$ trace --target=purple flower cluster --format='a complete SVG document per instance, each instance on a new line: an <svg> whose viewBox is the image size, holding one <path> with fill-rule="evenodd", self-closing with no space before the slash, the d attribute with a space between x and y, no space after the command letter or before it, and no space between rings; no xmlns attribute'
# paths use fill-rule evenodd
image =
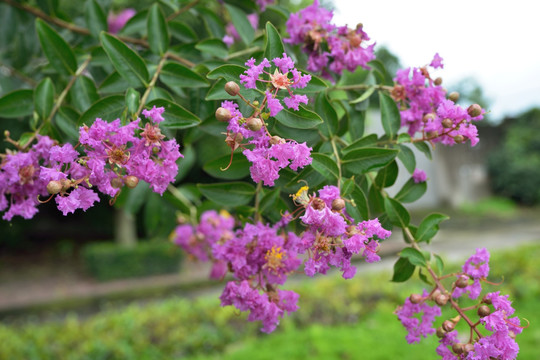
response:
<svg viewBox="0 0 540 360"><path fill-rule="evenodd" d="M384 229L377 219L363 221L355 225L349 225L353 220L344 209L345 205L338 188L334 186L327 185L320 190L318 197L307 197L307 187L303 187L293 198L299 204L305 207L305 213L300 218L308 228L302 235L302 250L308 252L309 257L305 265L305 274L313 277L316 273L326 274L332 265L342 270L342 276L346 279L351 279L356 273L356 267L351 264L352 255L361 255L369 263L379 261L380 257L377 253L379 246L378 239L385 239L392 235L390 231Z"/></svg>
<svg viewBox="0 0 540 360"><path fill-rule="evenodd" d="M37 136L38 141L26 152L9 153L3 158L0 164L0 212L6 211L2 218L9 221L15 216L20 216L26 219L30 219L38 212L37 205L39 205L38 197L48 195L47 188L48 181L41 178L42 169L41 166L48 166L51 162L51 149L55 144L53 140L46 136Z"/></svg>
<svg viewBox="0 0 540 360"><path fill-rule="evenodd" d="M293 44L302 44L304 52L308 53L308 70L322 73L326 77L331 78L330 73L341 74L344 69L354 72L358 66L368 69L367 63L375 58L373 50L375 44L364 45L370 40L360 23L355 29L350 29L346 26L339 27L330 23L334 13L320 6L319 1L315 0L313 4L295 14L291 15L286 25L290 37L283 41Z"/></svg>
<svg viewBox="0 0 540 360"><path fill-rule="evenodd" d="M435 333L435 329L433 327L434 318L441 315L441 310L439 306L435 305L431 306L423 302L415 304L411 302L410 298L407 298L402 306L397 309L396 314L399 320L408 332L406 339L409 344L415 343L419 343L422 337L426 338L429 335ZM428 297L428 293L424 289L423 297ZM422 314L421 319L416 318L416 314Z"/></svg>
<svg viewBox="0 0 540 360"><path fill-rule="evenodd" d="M126 24L136 13L136 10L131 8L123 9L119 14L109 13L107 20L108 24L108 29L110 33L115 34L119 32Z"/></svg>
<svg viewBox="0 0 540 360"><path fill-rule="evenodd" d="M394 80L396 84L392 91L392 96L400 107L401 125L408 128L409 135L414 136L417 132L421 132L424 139L434 142L440 142L445 145L452 145L470 140L471 146L475 146L478 142L477 127L471 122L481 120L485 111L477 105L473 105L467 109L465 109L446 98L446 91L439 82L432 79L426 67L409 69L399 69ZM435 68L443 68L442 59L437 53L429 66Z"/></svg>
<svg viewBox="0 0 540 360"><path fill-rule="evenodd" d="M419 183L424 182L427 180L427 176L425 172L424 171L419 169L415 169L412 175L412 177L415 183Z"/></svg>
<svg viewBox="0 0 540 360"><path fill-rule="evenodd" d="M458 298L468 292L471 299L477 299L482 291L481 281L486 279L489 273L489 261L490 255L486 248L481 248L476 250L476 253L466 260L466 261L462 268L462 273L458 275L458 278L462 278L468 282L472 279L473 283L463 287L456 287L452 294L452 298Z"/></svg>

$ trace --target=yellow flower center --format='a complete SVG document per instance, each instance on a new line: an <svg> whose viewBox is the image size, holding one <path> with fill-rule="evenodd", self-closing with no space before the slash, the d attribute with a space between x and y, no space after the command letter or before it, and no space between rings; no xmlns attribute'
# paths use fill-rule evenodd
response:
<svg viewBox="0 0 540 360"><path fill-rule="evenodd" d="M281 247L277 247L274 245L271 250L268 250L265 256L265 260L266 262L265 267L269 268L273 271L276 272L283 266L284 254L285 254Z"/></svg>
<svg viewBox="0 0 540 360"><path fill-rule="evenodd" d="M277 89L285 89L289 86L290 86L291 82L287 76L287 74L283 74L281 73L276 69L273 75L271 75L271 81L273 86Z"/></svg>

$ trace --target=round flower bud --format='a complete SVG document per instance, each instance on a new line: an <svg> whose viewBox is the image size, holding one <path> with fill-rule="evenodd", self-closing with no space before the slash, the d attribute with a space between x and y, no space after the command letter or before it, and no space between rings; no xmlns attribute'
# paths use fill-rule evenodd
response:
<svg viewBox="0 0 540 360"><path fill-rule="evenodd" d="M460 288L464 288L468 286L469 284L469 278L465 275L461 275L456 281L455 283L456 287Z"/></svg>
<svg viewBox="0 0 540 360"><path fill-rule="evenodd" d="M430 121L433 121L435 118L436 117L434 113L428 113L424 115L422 119L423 122L426 123Z"/></svg>
<svg viewBox="0 0 540 360"><path fill-rule="evenodd" d="M514 332L511 330L508 331L508 336L513 339L515 340L516 339L516 335L515 332Z"/></svg>
<svg viewBox="0 0 540 360"><path fill-rule="evenodd" d="M117 189L122 187L123 186L123 182L121 178L117 177L115 178L113 178L110 183L112 187Z"/></svg>
<svg viewBox="0 0 540 360"><path fill-rule="evenodd" d="M441 77L437 77L434 81L434 83L436 86L440 86L442 84L443 80Z"/></svg>
<svg viewBox="0 0 540 360"><path fill-rule="evenodd" d="M434 300L440 295L442 294L440 290L438 289L439 288L435 289L431 295L431 299Z"/></svg>
<svg viewBox="0 0 540 360"><path fill-rule="evenodd" d="M436 330L436 336L440 338L441 338L445 337L447 333L442 327L438 327Z"/></svg>
<svg viewBox="0 0 540 360"><path fill-rule="evenodd" d="M272 136L269 141L271 145L281 144L285 142L285 140L278 136Z"/></svg>
<svg viewBox="0 0 540 360"><path fill-rule="evenodd" d="M124 181L127 187L132 189L136 187L139 181L139 180L137 177L133 176L126 176L124 179Z"/></svg>
<svg viewBox="0 0 540 360"><path fill-rule="evenodd" d="M454 141L459 144L459 143L463 143L465 140L464 136L462 135L457 135L455 136L454 137Z"/></svg>
<svg viewBox="0 0 540 360"><path fill-rule="evenodd" d="M216 110L215 115L217 120L223 122L229 122L232 117L232 116L229 110L225 108L221 107L220 107Z"/></svg>
<svg viewBox="0 0 540 360"><path fill-rule="evenodd" d="M442 126L445 128L451 128L453 125L453 121L451 119L447 118L445 118L442 122Z"/></svg>
<svg viewBox="0 0 540 360"><path fill-rule="evenodd" d="M356 226L354 225L350 225L346 228L346 232L349 237L354 235L360 233L360 232Z"/></svg>
<svg viewBox="0 0 540 360"><path fill-rule="evenodd" d="M429 131L431 132L427 132L427 137L431 139L434 138L438 137L438 135L439 135L437 131Z"/></svg>
<svg viewBox="0 0 540 360"><path fill-rule="evenodd" d="M435 302L440 306L443 306L448 302L449 298L448 296L444 294L441 294L435 298Z"/></svg>
<svg viewBox="0 0 540 360"><path fill-rule="evenodd" d="M472 351L474 351L474 345L470 343L466 343L468 344L464 344L463 348L463 352L466 354Z"/></svg>
<svg viewBox="0 0 540 360"><path fill-rule="evenodd" d="M316 210L320 210L324 209L326 205L325 204L324 200L323 200L319 198L314 198L311 204L312 208Z"/></svg>
<svg viewBox="0 0 540 360"><path fill-rule="evenodd" d="M255 106L259 106L260 104L258 100L256 100L251 103Z"/></svg>
<svg viewBox="0 0 540 360"><path fill-rule="evenodd" d="M52 180L54 181L50 181L47 185L47 189L48 193L52 195L57 194L62 191L62 189L63 187L61 182L57 180Z"/></svg>
<svg viewBox="0 0 540 360"><path fill-rule="evenodd" d="M459 343L454 343L452 346L452 351L456 354L462 354L464 351L463 344Z"/></svg>
<svg viewBox="0 0 540 360"><path fill-rule="evenodd" d="M10 136L10 134L9 130L5 130L4 132L4 136L7 138L11 137Z"/></svg>
<svg viewBox="0 0 540 360"><path fill-rule="evenodd" d="M422 303L423 297L419 294L411 294L409 298L411 303L414 304L419 304L421 301Z"/></svg>
<svg viewBox="0 0 540 360"><path fill-rule="evenodd" d="M61 193L62 192L64 192L68 190L71 186L71 181L66 179L61 179L60 181L62 185Z"/></svg>
<svg viewBox="0 0 540 360"><path fill-rule="evenodd" d="M443 322L442 327L446 332L450 332L454 330L455 328L455 323L449 320L447 320Z"/></svg>
<svg viewBox="0 0 540 360"><path fill-rule="evenodd" d="M492 303L491 297L490 299L487 295L485 295L482 300L482 302L488 305L491 305Z"/></svg>
<svg viewBox="0 0 540 360"><path fill-rule="evenodd" d="M476 117L482 114L482 110L481 106L477 104L472 104L474 105L470 105L467 110L468 114L472 117Z"/></svg>
<svg viewBox="0 0 540 360"><path fill-rule="evenodd" d="M454 102L454 103L457 102L460 96L461 95L457 92L452 92L448 95L448 99Z"/></svg>
<svg viewBox="0 0 540 360"><path fill-rule="evenodd" d="M239 86L236 82L232 81L230 81L226 83L224 88L227 93L232 96L236 96L238 95L240 91L240 87Z"/></svg>
<svg viewBox="0 0 540 360"><path fill-rule="evenodd" d="M258 131L262 128L263 124L261 119L257 118L251 118L247 121L246 125L249 130L254 131Z"/></svg>
<svg viewBox="0 0 540 360"><path fill-rule="evenodd" d="M340 198L337 198L333 200L331 206L332 204L332 210L339 211L341 211L345 206L345 202L344 200Z"/></svg>
<svg viewBox="0 0 540 360"><path fill-rule="evenodd" d="M484 317L489 315L491 312L490 307L486 305L482 305L478 308L477 312L480 317Z"/></svg>

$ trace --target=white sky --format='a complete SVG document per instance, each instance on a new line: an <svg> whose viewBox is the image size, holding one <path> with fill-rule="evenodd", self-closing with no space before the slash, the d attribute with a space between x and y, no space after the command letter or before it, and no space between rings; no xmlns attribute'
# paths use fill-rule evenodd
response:
<svg viewBox="0 0 540 360"><path fill-rule="evenodd" d="M428 65L436 52L443 57L444 69L435 74L442 77L446 86L454 84L467 77L473 76L482 87L486 96L490 101L491 118L496 120L505 115L512 115L528 109L533 106L540 106L540 0L517 0L511 1L491 0L448 0L443 2L434 0L373 0L369 1L349 0L333 0L336 7L334 14L334 23L338 25L348 24L352 28L359 22L364 23L364 29L373 41L385 46L400 58L403 67Z"/></svg>

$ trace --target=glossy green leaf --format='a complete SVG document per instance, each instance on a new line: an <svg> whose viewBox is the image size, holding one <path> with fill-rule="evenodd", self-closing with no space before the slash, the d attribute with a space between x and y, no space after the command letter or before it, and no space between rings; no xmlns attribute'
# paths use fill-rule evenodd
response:
<svg viewBox="0 0 540 360"><path fill-rule="evenodd" d="M180 87L188 87L192 88L205 87L209 86L208 81L202 76L185 66L180 64L171 62L167 62L163 67L159 77L162 82L171 88Z"/></svg>
<svg viewBox="0 0 540 360"><path fill-rule="evenodd" d="M33 90L29 89L23 89L21 90L17 90L9 93L0 98L0 118L17 118L27 116L33 114L34 105L34 101Z"/></svg>
<svg viewBox="0 0 540 360"><path fill-rule="evenodd" d="M232 23L236 29L242 41L245 45L249 45L253 41L255 33L253 28L247 17L246 13L237 7L232 5L226 4L225 6L231 18Z"/></svg>
<svg viewBox="0 0 540 360"><path fill-rule="evenodd" d="M348 130L350 134L352 139L357 139L361 138L364 134L366 118L366 111L359 111L351 107L347 103L344 107L346 111Z"/></svg>
<svg viewBox="0 0 540 360"><path fill-rule="evenodd" d="M171 36L180 41L185 42L193 42L197 40L197 35L188 25L178 21L169 21L168 24Z"/></svg>
<svg viewBox="0 0 540 360"><path fill-rule="evenodd" d="M393 272L393 276L391 281L396 282L404 282L408 280L414 273L416 267L412 264L410 262L407 258L400 257L394 265Z"/></svg>
<svg viewBox="0 0 540 360"><path fill-rule="evenodd" d="M400 144L398 146L400 150L398 154L398 158L409 172L410 173L412 174L416 168L416 159L414 154L412 150L407 146Z"/></svg>
<svg viewBox="0 0 540 360"><path fill-rule="evenodd" d="M93 124L96 118L100 118L105 121L111 122L120 117L123 112L125 108L125 101L124 96L120 95L113 95L106 97L102 98L91 106L87 111L83 113L79 119L78 123L81 127L82 124L89 126Z"/></svg>
<svg viewBox="0 0 540 360"><path fill-rule="evenodd" d="M366 100L374 93L376 89L375 86L371 86L373 87L370 87L359 97L354 100L350 101L350 104L355 104L360 103Z"/></svg>
<svg viewBox="0 0 540 360"><path fill-rule="evenodd" d="M427 188L427 182L415 183L413 179L414 178L410 178L404 185L396 195L395 198L401 202L410 203L415 201L419 199L426 192Z"/></svg>
<svg viewBox="0 0 540 360"><path fill-rule="evenodd" d="M343 168L354 174L362 174L369 171L386 165L392 161L397 156L398 150L393 149L373 148L363 148L355 150L346 153L342 158Z"/></svg>
<svg viewBox="0 0 540 360"><path fill-rule="evenodd" d="M90 31L91 35L96 38L99 38L100 33L103 31L107 31L108 27L107 20L105 13L99 4L96 0L88 0L85 5L85 14L84 12L87 27Z"/></svg>
<svg viewBox="0 0 540 360"><path fill-rule="evenodd" d="M222 206L231 207L249 204L255 193L255 187L249 183L241 182L229 182L227 183L198 184L197 187L205 197L217 204Z"/></svg>
<svg viewBox="0 0 540 360"><path fill-rule="evenodd" d="M429 146L426 142L413 142L414 146L419 150L424 153L426 157L430 160L432 160L432 156L430 147Z"/></svg>
<svg viewBox="0 0 540 360"><path fill-rule="evenodd" d="M43 119L47 119L51 112L54 104L54 99L55 93L53 84L51 79L47 77L42 80L36 87L34 93L34 106L35 110L39 116Z"/></svg>
<svg viewBox="0 0 540 360"><path fill-rule="evenodd" d="M369 217L369 212L368 203L365 194L359 186L355 184L350 196L354 203L352 204L358 212L360 216L360 220L367 220Z"/></svg>
<svg viewBox="0 0 540 360"><path fill-rule="evenodd" d="M273 209L275 212L275 207L274 205L279 197L280 191L280 189L273 189L275 190L268 191L261 199L259 207L259 211L264 214L264 213L268 213L272 211Z"/></svg>
<svg viewBox="0 0 540 360"><path fill-rule="evenodd" d="M235 98L227 93L224 88L227 82L228 81L223 78L221 78L215 82L209 90L205 97L206 102L207 101L218 100L231 100Z"/></svg>
<svg viewBox="0 0 540 360"><path fill-rule="evenodd" d="M206 39L201 41L195 45L195 48L203 52L216 57L223 59L228 56L228 49L226 45L221 40L212 38L213 39Z"/></svg>
<svg viewBox="0 0 540 360"><path fill-rule="evenodd" d="M40 19L36 19L36 29L42 49L50 63L56 70L69 74L75 74L77 68L77 64L75 56L70 46L55 30L46 23Z"/></svg>
<svg viewBox="0 0 540 360"><path fill-rule="evenodd" d="M324 176L329 179L333 179L337 180L339 177L339 170L337 165L335 161L329 156L325 154L319 153L311 153L312 161L311 166L318 172Z"/></svg>
<svg viewBox="0 0 540 360"><path fill-rule="evenodd" d="M337 132L339 126L337 113L328 99L324 92L320 92L317 96L315 102L315 112L324 120L324 124L319 127L321 131L325 136L329 137L333 135Z"/></svg>
<svg viewBox="0 0 540 360"><path fill-rule="evenodd" d="M380 188L384 188L392 186L395 182L397 178L398 174L398 166L396 162L392 160L392 162L379 171L375 179L375 184Z"/></svg>
<svg viewBox="0 0 540 360"><path fill-rule="evenodd" d="M407 133L402 133L398 135L398 139L397 140L398 144L405 143L410 143L411 141L411 136Z"/></svg>
<svg viewBox="0 0 540 360"><path fill-rule="evenodd" d="M299 89L294 89L294 93L297 94L310 94L324 92L328 87L327 83L320 78L314 75L311 75L311 79L305 88Z"/></svg>
<svg viewBox="0 0 540 360"><path fill-rule="evenodd" d="M86 76L80 75L76 80L73 86L70 90L70 95L71 103L75 108L81 112L85 111L94 103L100 98L93 80Z"/></svg>
<svg viewBox="0 0 540 360"><path fill-rule="evenodd" d="M195 115L181 106L170 101L165 99L155 99L147 104L146 107L151 108L154 106L159 107L163 107L166 109L162 115L165 120L159 125L165 128L174 129L184 129L199 125L201 120Z"/></svg>
<svg viewBox="0 0 540 360"><path fill-rule="evenodd" d="M167 24L164 16L158 4L156 3L149 8L147 19L147 32L149 40L150 50L155 54L162 56L165 54L168 48L170 39Z"/></svg>
<svg viewBox="0 0 540 360"><path fill-rule="evenodd" d="M148 83L149 75L145 62L137 53L121 41L115 37L106 33L101 33L100 37L103 48L117 72L127 81L129 85L135 88L140 87L146 87Z"/></svg>
<svg viewBox="0 0 540 360"><path fill-rule="evenodd" d="M264 57L270 60L277 58L281 58L285 52L283 43L281 37L279 33L272 23L268 22L266 24L266 42L265 46Z"/></svg>
<svg viewBox="0 0 540 360"><path fill-rule="evenodd" d="M118 72L114 71L108 77L104 79L99 88L99 92L103 94L112 94L122 92L129 87L128 83Z"/></svg>
<svg viewBox="0 0 540 360"><path fill-rule="evenodd" d="M387 136L391 139L395 137L400 128L401 123L401 119L400 115L399 110L394 100L387 94L381 91L379 94L379 100L381 112L381 119L384 131Z"/></svg>
<svg viewBox="0 0 540 360"><path fill-rule="evenodd" d="M131 36L144 37L146 36L148 11L147 10L143 10L138 12L131 18L128 21L124 26L119 32L119 34L124 35Z"/></svg>
<svg viewBox="0 0 540 360"><path fill-rule="evenodd" d="M59 109L54 118L53 121L54 124L60 131L71 139L74 140L79 138L79 133L77 125L80 115L74 108L64 106Z"/></svg>
<svg viewBox="0 0 540 360"><path fill-rule="evenodd" d="M438 271L439 275L443 273L444 269L444 263L442 259L439 255L435 254L433 254L433 256L435 259L435 264Z"/></svg>
<svg viewBox="0 0 540 360"><path fill-rule="evenodd" d="M384 205L385 211L392 224L399 227L404 228L408 226L410 221L410 216L408 212L401 203L391 198L385 197L384 200Z"/></svg>
<svg viewBox="0 0 540 360"><path fill-rule="evenodd" d="M238 83L240 79L240 75L244 73L248 69L239 65L228 64L226 65L222 65L209 72L207 75L207 79L216 79L223 78L227 81L234 81Z"/></svg>
<svg viewBox="0 0 540 360"><path fill-rule="evenodd" d="M449 219L449 217L443 214L435 213L431 214L424 218L418 227L415 238L419 242L425 242L429 243L434 236L435 236L439 229L439 225L441 222Z"/></svg>
<svg viewBox="0 0 540 360"><path fill-rule="evenodd" d="M357 140L346 147L342 149L343 154L347 153L353 150L361 149L362 148L373 147L376 145L377 141L377 135L375 134L371 134Z"/></svg>
<svg viewBox="0 0 540 360"><path fill-rule="evenodd" d="M140 103L140 93L134 89L133 88L129 88L126 92L125 98L126 106L130 115L132 115L136 113L139 107Z"/></svg>
<svg viewBox="0 0 540 360"><path fill-rule="evenodd" d="M231 158L230 153L226 155L222 156L208 162L203 166L203 170L210 175L215 178L229 180L238 180L244 178L249 175L249 168L251 164L246 157L239 154L237 154L233 157L232 162L229 167L225 170L229 164Z"/></svg>
<svg viewBox="0 0 540 360"><path fill-rule="evenodd" d="M318 114L299 105L299 110L297 111L285 109L281 110L275 117L276 120L282 124L288 127L299 129L310 129L315 127L323 122L323 121Z"/></svg>
<svg viewBox="0 0 540 360"><path fill-rule="evenodd" d="M426 265L426 261L424 257L421 252L416 249L409 247L405 247L400 253L400 257L408 259L410 263L416 266L420 266L425 267Z"/></svg>

